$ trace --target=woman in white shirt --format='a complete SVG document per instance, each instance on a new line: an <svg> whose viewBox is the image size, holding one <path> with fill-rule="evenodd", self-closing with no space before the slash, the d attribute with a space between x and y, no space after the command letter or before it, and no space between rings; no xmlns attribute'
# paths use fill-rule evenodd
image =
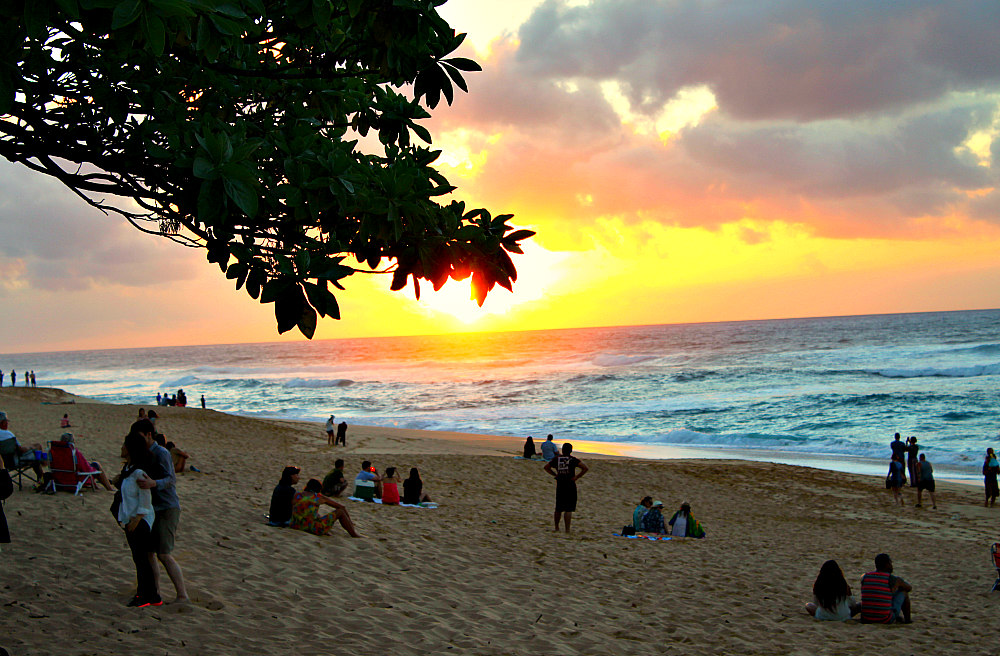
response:
<svg viewBox="0 0 1000 656"><path fill-rule="evenodd" d="M849 619L860 611L861 607L852 595L851 589L846 580L841 569L835 560L828 560L822 566L813 587L814 601L806 605L806 612L819 620L844 621Z"/></svg>
<svg viewBox="0 0 1000 656"><path fill-rule="evenodd" d="M149 553L152 549L151 540L151 531L155 518L150 490L140 488L138 482L143 479L151 480L144 471L156 467L147 447L145 437L133 431L125 439L122 450L126 463L115 482L122 495L117 517L119 523L125 531L136 569L137 589L135 596L126 604L130 607L161 606L162 601L157 589Z"/></svg>

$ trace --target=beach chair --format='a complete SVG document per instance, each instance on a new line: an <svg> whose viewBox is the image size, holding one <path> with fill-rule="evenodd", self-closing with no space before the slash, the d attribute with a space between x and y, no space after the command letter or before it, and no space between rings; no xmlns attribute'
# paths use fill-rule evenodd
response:
<svg viewBox="0 0 1000 656"><path fill-rule="evenodd" d="M370 502L374 500L375 492L375 482L371 481L355 480L355 488L354 497L361 500Z"/></svg>
<svg viewBox="0 0 1000 656"><path fill-rule="evenodd" d="M22 455L19 453L17 439L7 439L0 442L0 457L2 457L4 464L11 477L17 484L20 491L22 488L22 479L25 477L36 484L40 482L34 473L33 465L37 456L34 452L30 452L31 457L26 454Z"/></svg>
<svg viewBox="0 0 1000 656"><path fill-rule="evenodd" d="M997 572L997 578L993 585L991 592L996 591L1000 588L1000 541L991 545L991 554L994 566Z"/></svg>
<svg viewBox="0 0 1000 656"><path fill-rule="evenodd" d="M86 485L96 490L97 484L96 477L99 472L88 472L80 471L77 462L77 452L72 442L53 441L49 443L50 465L50 475L45 491L72 491L75 497Z"/></svg>

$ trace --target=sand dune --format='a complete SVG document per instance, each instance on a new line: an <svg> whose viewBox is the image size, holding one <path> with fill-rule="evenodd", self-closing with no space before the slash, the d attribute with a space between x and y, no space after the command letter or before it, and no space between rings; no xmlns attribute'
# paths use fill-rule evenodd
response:
<svg viewBox="0 0 1000 656"><path fill-rule="evenodd" d="M32 654L433 653L484 654L758 654L997 653L993 638L1000 596L989 593L995 574L988 560L1000 510L982 508L979 489L939 483L939 510L895 507L877 479L798 467L731 461L642 461L581 455L592 470L579 482L580 502L572 536L552 532L553 483L537 462L514 460L522 439L351 426L346 449L328 447L321 425L248 419L192 408L160 408L159 429L188 452L202 473L184 473L178 483L183 511L176 556L184 570L193 602L138 610L123 606L133 592L134 574L124 537L108 512L111 493L89 491L79 497L16 492L5 504L13 540L0 557L0 643L16 656ZM338 528L326 537L264 526L262 519L282 465L299 464L307 477L322 477L340 455L354 474L365 457L377 466L418 467L439 509L423 510L345 502L365 539L353 540ZM880 550L892 554L898 573L913 585L914 625L888 627L816 622L800 611L822 561L835 557L858 593L860 577ZM117 470L119 445L138 408L90 402L55 390L1 389L0 402L22 444L59 438L59 418L68 411L78 443L87 456ZM660 498L670 507L688 500L708 532L708 539L653 542L613 537L644 493ZM173 592L164 574L164 597L172 600Z"/></svg>

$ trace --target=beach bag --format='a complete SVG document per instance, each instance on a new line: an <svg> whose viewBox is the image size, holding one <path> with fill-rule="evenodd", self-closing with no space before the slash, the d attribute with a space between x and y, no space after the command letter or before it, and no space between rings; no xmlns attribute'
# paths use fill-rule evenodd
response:
<svg viewBox="0 0 1000 656"><path fill-rule="evenodd" d="M636 533L635 527L631 525L627 525L622 528L621 535L624 536L634 536Z"/></svg>
<svg viewBox="0 0 1000 656"><path fill-rule="evenodd" d="M885 483L885 488L888 489L892 489L892 475L891 473L886 476Z"/></svg>

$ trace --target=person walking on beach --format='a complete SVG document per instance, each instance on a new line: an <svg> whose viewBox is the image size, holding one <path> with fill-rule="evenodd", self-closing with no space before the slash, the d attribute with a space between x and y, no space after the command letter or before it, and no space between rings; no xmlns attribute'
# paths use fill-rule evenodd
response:
<svg viewBox="0 0 1000 656"><path fill-rule="evenodd" d="M338 424L336 438L334 442L335 447L338 443L345 447L346 447L346 434L348 426L345 420Z"/></svg>
<svg viewBox="0 0 1000 656"><path fill-rule="evenodd" d="M984 461L982 472L984 476L985 492L985 506L990 507L994 506L997 496L1000 495L1000 487L998 487L998 473L1000 473L1000 464L992 448L988 448Z"/></svg>
<svg viewBox="0 0 1000 656"><path fill-rule="evenodd" d="M932 508L936 510L935 485L933 474L933 466L926 458L925 454L920 454L916 469L915 477L918 481L917 492L917 500L916 507L922 507L922 493L925 489L930 497L932 504Z"/></svg>
<svg viewBox="0 0 1000 656"><path fill-rule="evenodd" d="M325 425L325 429L328 436L328 446L335 446L335 433L336 427L335 420L335 416L331 414Z"/></svg>
<svg viewBox="0 0 1000 656"><path fill-rule="evenodd" d="M154 440L155 428L152 421L146 419L134 422L131 430L139 433L145 438L152 458L159 466L160 471L156 474L163 477L138 482L141 489L150 489L152 493L152 503L155 515L152 531L150 559L159 590L159 571L154 559L154 555L164 567L175 588L176 596L175 603L189 601L181 568L172 555L181 512L176 487L176 474L171 453Z"/></svg>
<svg viewBox="0 0 1000 656"><path fill-rule="evenodd" d="M892 490L894 497L894 501L899 503L900 507L905 505L901 492L901 488L905 485L905 468L900 455L894 453L890 462L890 466L887 481L888 487Z"/></svg>
<svg viewBox="0 0 1000 656"><path fill-rule="evenodd" d="M564 516L564 526L566 534L570 532L572 513L576 511L577 499L577 490L576 481L588 472L588 467L572 454L572 444L564 443L562 447L562 455L554 457L545 465L544 470L556 479L556 502L554 514L554 531L559 532L560 519ZM575 472L579 467L580 473Z"/></svg>

